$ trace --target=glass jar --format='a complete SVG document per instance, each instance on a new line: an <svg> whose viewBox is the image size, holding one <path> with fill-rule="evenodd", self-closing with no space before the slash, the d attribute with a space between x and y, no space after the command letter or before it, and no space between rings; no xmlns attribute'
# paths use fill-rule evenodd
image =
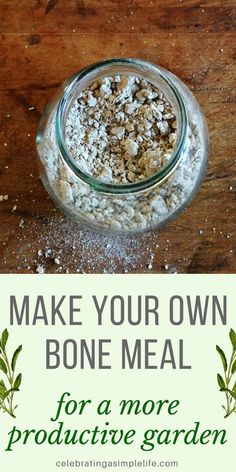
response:
<svg viewBox="0 0 236 472"><path fill-rule="evenodd" d="M109 230L115 232L139 232L159 227L176 217L179 213L187 207L195 195L204 177L207 165L208 145L208 135L204 117L196 100L187 87L174 75L168 71L151 63L135 59L127 59L121 58L97 63L77 73L61 85L56 96L46 107L41 120L37 136L37 147L40 165L40 174L45 187L57 206L67 215L77 222L97 230ZM67 117L72 105L80 93L97 80L117 75L122 75L138 77L151 83L161 91L171 104L176 116L177 126L177 139L175 148L167 164L159 171L140 181L121 185L101 181L82 171L68 151L65 141L65 133Z"/></svg>

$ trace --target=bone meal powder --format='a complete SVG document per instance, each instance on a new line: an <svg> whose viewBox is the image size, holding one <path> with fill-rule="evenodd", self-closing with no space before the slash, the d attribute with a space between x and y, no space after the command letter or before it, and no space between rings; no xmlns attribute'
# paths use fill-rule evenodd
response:
<svg viewBox="0 0 236 472"><path fill-rule="evenodd" d="M105 183L122 184L136 183L163 169L168 163L176 146L177 136L177 123L175 114L171 104L160 90L145 80L130 76L106 77L93 83L77 97L70 109L66 121L64 138L69 153L82 171ZM54 108L45 133L45 138L38 147L40 157L46 166L47 179L57 198L69 214L79 220L109 229L125 231L143 230L156 226L164 221L183 205L194 187L198 176L201 162L200 146L197 128L194 123L189 123L189 134L185 152L176 169L163 183L138 194L110 195L96 191L76 176L60 156L55 135L55 118L56 112Z"/></svg>
<svg viewBox="0 0 236 472"><path fill-rule="evenodd" d="M176 118L170 104L161 92L151 84L138 78L124 76L106 77L99 82L97 81L80 95L69 113L66 128L66 142L68 149L82 171L106 182L126 184L144 179L165 167L173 152L176 140Z"/></svg>

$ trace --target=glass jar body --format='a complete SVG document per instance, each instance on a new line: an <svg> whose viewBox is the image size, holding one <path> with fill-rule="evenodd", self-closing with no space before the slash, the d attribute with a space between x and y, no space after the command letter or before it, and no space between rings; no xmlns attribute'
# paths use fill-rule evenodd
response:
<svg viewBox="0 0 236 472"><path fill-rule="evenodd" d="M208 146L208 135L204 117L196 100L187 87L175 76L166 70L144 61L117 59L98 64L82 72L82 78L78 73L62 85L53 101L48 104L41 121L37 138L37 145L40 167L40 174L43 182L49 194L56 204L64 213L77 222L97 230L106 230L116 232L139 232L159 227L171 220L187 207L195 195L204 177L207 164ZM170 171L143 187L131 192L125 188L120 192L103 191L92 182L86 181L74 171L73 164L70 159L61 147L58 138L58 125L62 133L67 122L62 120L59 124L58 112L61 102L66 106L71 100L71 94L78 94L92 82L102 77L111 76L117 74L123 74L141 77L151 82L167 95L170 101L175 100L171 95L171 90L175 90L184 107L185 119L184 125L180 123L183 118L176 108L177 120L184 130L184 138L180 147L178 158Z"/></svg>

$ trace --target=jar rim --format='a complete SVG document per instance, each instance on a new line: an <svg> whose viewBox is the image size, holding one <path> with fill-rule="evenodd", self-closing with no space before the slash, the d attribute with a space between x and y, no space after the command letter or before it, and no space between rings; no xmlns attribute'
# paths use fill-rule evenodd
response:
<svg viewBox="0 0 236 472"><path fill-rule="evenodd" d="M116 58L97 62L79 71L72 76L67 83L57 108L55 125L56 129L56 140L62 157L73 172L85 183L100 193L117 195L128 194L134 194L148 190L155 186L160 184L169 177L178 165L186 146L187 138L187 124L188 122L186 108L183 99L174 83L171 79L172 74L167 70L148 61L131 58ZM166 86L172 93L176 101L180 118L178 125L179 127L179 136L176 145L169 161L161 170L144 179L134 182L125 184L109 183L94 177L82 171L73 158L70 153L65 142L63 131L64 120L67 109L68 99L80 81L91 73L98 71L109 69L111 65L122 66L120 67L129 66L139 69L140 73L150 71L154 73L159 80L163 81ZM109 74L105 74L104 77L109 76Z"/></svg>

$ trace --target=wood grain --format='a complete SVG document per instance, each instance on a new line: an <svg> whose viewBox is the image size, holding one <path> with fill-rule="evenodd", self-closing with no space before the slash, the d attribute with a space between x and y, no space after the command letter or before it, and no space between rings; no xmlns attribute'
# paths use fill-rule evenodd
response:
<svg viewBox="0 0 236 472"><path fill-rule="evenodd" d="M236 49L235 44L236 2L219 0L200 2L192 0L152 0L102 0L48 0L7 0L0 3L0 143L1 147L0 184L0 194L9 196L8 200L0 202L0 273L34 273L38 265L42 264L47 272L121 272L236 273L236 212L235 208L236 192L235 114L236 110L235 89L235 69ZM158 232L123 240L106 236L90 234L67 221L54 207L40 181L36 161L35 138L38 122L45 104L55 91L61 81L82 67L96 61L112 57L137 57L155 62L177 74L191 89L201 104L207 120L211 142L210 162L206 178L199 193L189 208L176 220ZM59 254L60 264L56 264L54 260Z"/></svg>

